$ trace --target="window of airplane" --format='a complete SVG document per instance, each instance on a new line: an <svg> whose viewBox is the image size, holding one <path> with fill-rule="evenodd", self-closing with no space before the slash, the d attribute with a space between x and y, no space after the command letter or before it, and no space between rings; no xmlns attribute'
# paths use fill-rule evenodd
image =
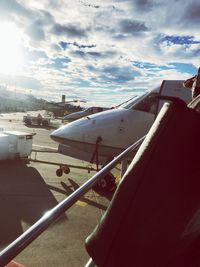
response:
<svg viewBox="0 0 200 267"><path fill-rule="evenodd" d="M156 95L157 97L158 93L152 93L150 94L149 94L144 98L140 101L134 105L133 109L136 110L142 111L150 113L155 114L157 110L158 104L159 99L155 97Z"/></svg>
<svg viewBox="0 0 200 267"><path fill-rule="evenodd" d="M118 106L118 107L127 109L131 108L134 104L144 97L144 96L149 94L149 92L145 92L144 94L140 95L136 95L130 99L126 101L119 105Z"/></svg>
<svg viewBox="0 0 200 267"><path fill-rule="evenodd" d="M147 97L155 94L158 94L160 87L156 87L152 92L152 90L148 90L143 93L144 94L136 95L130 99L124 102L117 106L117 107L121 108L130 109L135 109L136 105L138 105L143 102L144 99L144 102L146 98L149 98Z"/></svg>

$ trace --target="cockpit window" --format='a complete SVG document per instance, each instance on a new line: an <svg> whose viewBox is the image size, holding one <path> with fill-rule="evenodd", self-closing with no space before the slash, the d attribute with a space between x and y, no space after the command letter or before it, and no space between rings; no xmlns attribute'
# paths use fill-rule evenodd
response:
<svg viewBox="0 0 200 267"><path fill-rule="evenodd" d="M143 111L149 112L147 107L148 103L149 102L149 105L151 105L150 103L152 100L150 102L149 99L149 97L152 96L158 95L160 90L160 87L156 87L156 88L152 90L148 90L143 93L144 94L136 95L130 99L115 107L116 108L121 107L119 108L131 109L135 109ZM157 107L156 102L158 105L158 100L153 99L155 100L154 101L156 107L155 110ZM152 104L152 109L153 111L153 102ZM147 105L146 103L147 100ZM146 109L145 107L146 105Z"/></svg>
<svg viewBox="0 0 200 267"><path fill-rule="evenodd" d="M128 109L132 107L132 106L146 95L150 93L148 92L145 93L141 95L136 95L130 99L117 106L118 107Z"/></svg>
<svg viewBox="0 0 200 267"><path fill-rule="evenodd" d="M133 106L133 109L136 110L150 113L155 114L157 110L158 104L158 98L155 97L158 96L158 93L151 93L149 94L140 101Z"/></svg>

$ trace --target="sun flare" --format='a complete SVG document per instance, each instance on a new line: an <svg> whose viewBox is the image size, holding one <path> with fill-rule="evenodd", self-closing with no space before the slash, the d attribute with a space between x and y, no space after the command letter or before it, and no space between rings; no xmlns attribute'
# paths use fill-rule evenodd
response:
<svg viewBox="0 0 200 267"><path fill-rule="evenodd" d="M12 23L3 23L0 26L0 73L11 75L13 75L17 73L21 68L22 62L22 53L20 47L20 33L18 28Z"/></svg>

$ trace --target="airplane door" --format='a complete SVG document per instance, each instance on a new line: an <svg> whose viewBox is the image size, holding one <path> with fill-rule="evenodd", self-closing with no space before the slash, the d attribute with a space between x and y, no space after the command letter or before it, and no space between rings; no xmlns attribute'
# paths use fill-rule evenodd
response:
<svg viewBox="0 0 200 267"><path fill-rule="evenodd" d="M192 98L192 91L189 89L184 87L183 84L183 80L164 80L161 86L161 89L160 94L163 96L171 96L179 98L186 102L187 105L191 100ZM158 111L160 111L160 110L165 102L167 102L164 100L160 100L159 102L159 106Z"/></svg>

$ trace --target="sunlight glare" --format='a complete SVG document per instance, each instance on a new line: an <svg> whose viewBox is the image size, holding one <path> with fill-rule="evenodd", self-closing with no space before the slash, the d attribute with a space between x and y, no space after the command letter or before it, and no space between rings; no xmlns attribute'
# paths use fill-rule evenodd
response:
<svg viewBox="0 0 200 267"><path fill-rule="evenodd" d="M12 23L4 23L0 24L0 40L1 38L0 45L0 73L4 74L13 75L17 73L21 68L22 62L22 53L20 47L20 33L18 28Z"/></svg>

